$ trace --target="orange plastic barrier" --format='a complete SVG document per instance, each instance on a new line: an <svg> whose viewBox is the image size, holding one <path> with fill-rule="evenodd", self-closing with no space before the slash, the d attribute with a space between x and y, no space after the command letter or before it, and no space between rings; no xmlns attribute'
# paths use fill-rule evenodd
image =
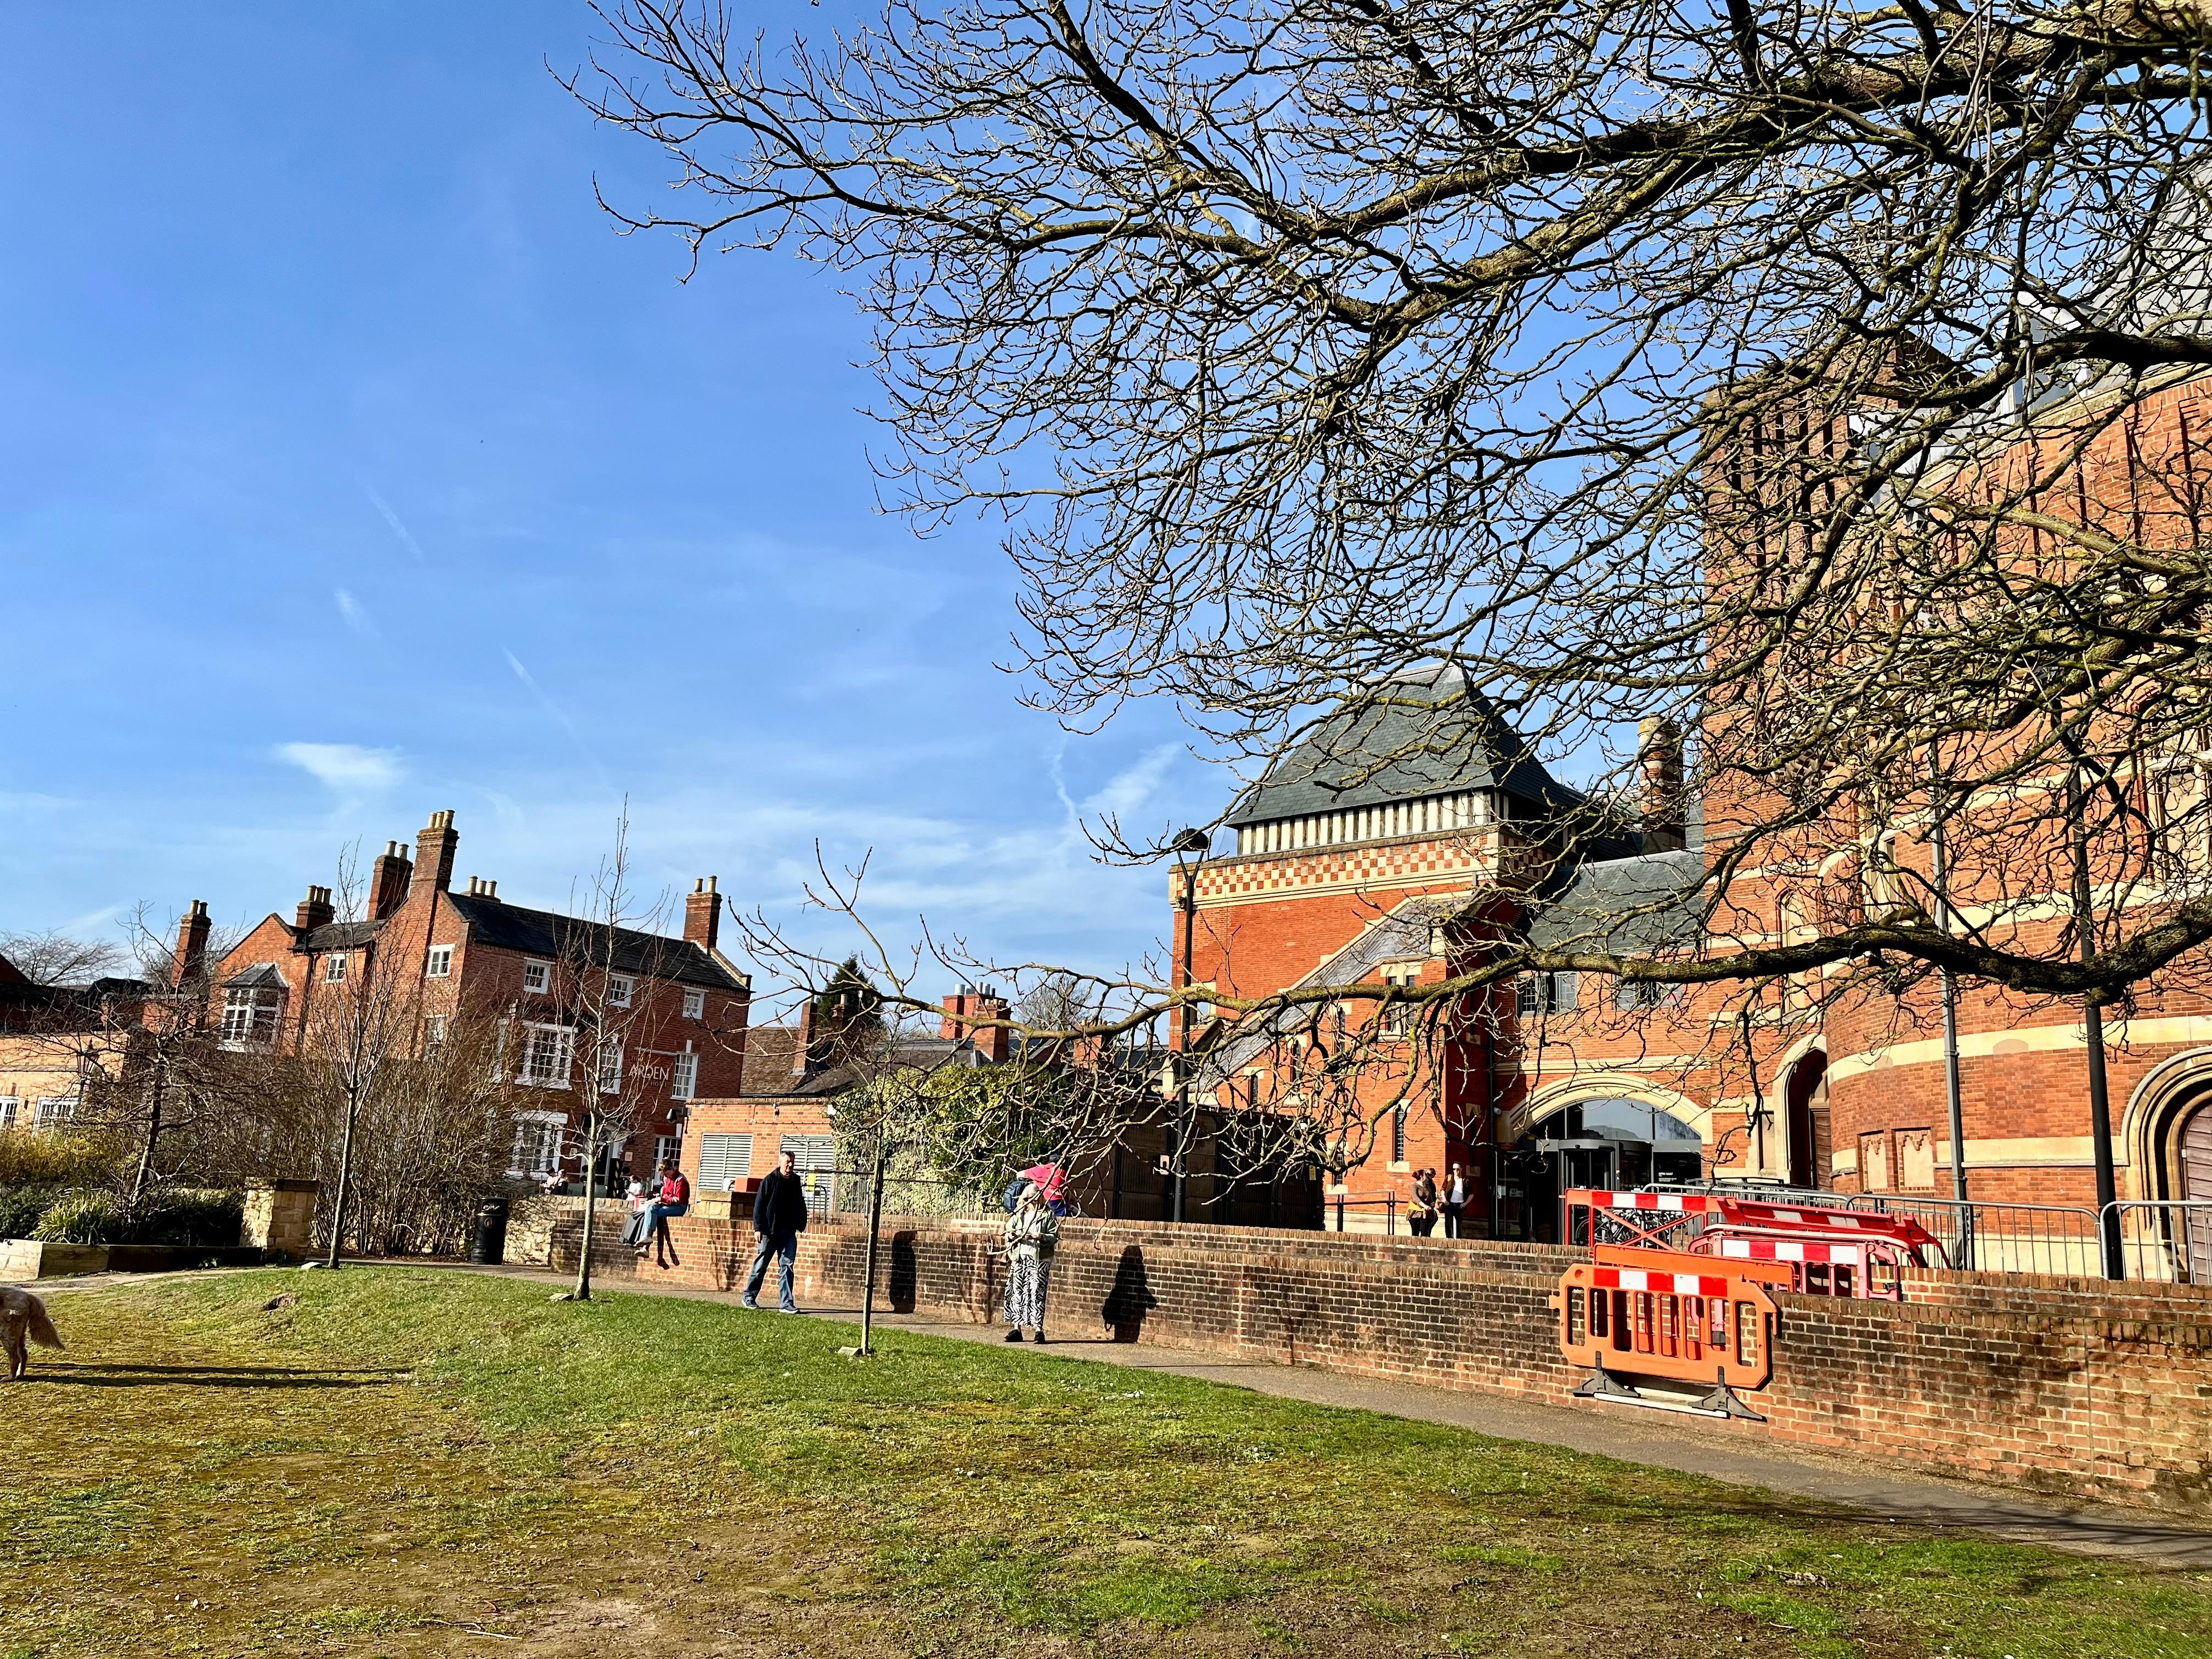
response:
<svg viewBox="0 0 2212 1659"><path fill-rule="evenodd" d="M1762 1389L1771 1376L1771 1346L1779 1313L1766 1285L1790 1280L1794 1269L1789 1263L1731 1261L1633 1246L1599 1246L1593 1261L1568 1268L1555 1297L1561 1352L1570 1364L1592 1370L1593 1376L1575 1391L1578 1395L1653 1405L1636 1386L1638 1377L1709 1385L1711 1391L1687 1409L1760 1420L1736 1397L1736 1390Z"/></svg>

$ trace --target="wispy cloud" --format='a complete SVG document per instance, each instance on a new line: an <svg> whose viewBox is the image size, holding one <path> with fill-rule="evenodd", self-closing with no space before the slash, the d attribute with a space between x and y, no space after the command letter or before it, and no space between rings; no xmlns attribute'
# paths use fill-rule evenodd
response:
<svg viewBox="0 0 2212 1659"><path fill-rule="evenodd" d="M579 730L564 709L547 693L530 671L510 648L502 647L502 654L515 676L564 730L582 761L592 770L603 792L611 794L613 787L601 763L588 750Z"/></svg>
<svg viewBox="0 0 2212 1659"><path fill-rule="evenodd" d="M363 605L348 590L342 587L334 590L334 599L342 618L348 628L357 635L366 640L379 638L379 631L374 620Z"/></svg>
<svg viewBox="0 0 2212 1659"><path fill-rule="evenodd" d="M386 789L398 783L405 775L403 756L396 750L374 749L355 744L294 742L278 745L274 752L281 759L301 768L332 790L345 795Z"/></svg>
<svg viewBox="0 0 2212 1659"><path fill-rule="evenodd" d="M418 562L428 562L427 555L409 530L379 492L364 479L359 480L367 495L392 531Z"/></svg>

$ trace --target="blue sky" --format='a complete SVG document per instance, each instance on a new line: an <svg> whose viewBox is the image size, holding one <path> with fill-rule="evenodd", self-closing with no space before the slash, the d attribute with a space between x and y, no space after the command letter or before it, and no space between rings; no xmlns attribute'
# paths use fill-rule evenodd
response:
<svg viewBox="0 0 2212 1659"><path fill-rule="evenodd" d="M1012 575L987 527L921 540L875 508L861 324L826 273L778 254L719 258L687 288L673 240L616 236L591 187L639 200L660 189L664 163L634 138L594 126L546 73L580 60L592 29L581 6L517 4L13 9L0 118L0 929L108 932L141 901L166 915L198 896L229 924L289 908L351 842L410 837L434 808L456 809L462 874L498 878L503 898L560 907L603 853L626 793L638 872L656 891L711 872L738 898L790 915L817 836L840 860L874 848L872 912L902 937L916 914L999 956L1109 966L1143 954L1166 920L1164 874L1097 866L1074 822L1110 803L1147 826L1211 814L1232 781L1188 757L1172 708L1139 708L1099 738L1065 738L996 668L1015 623ZM823 11L763 0L763 27L822 27Z"/></svg>

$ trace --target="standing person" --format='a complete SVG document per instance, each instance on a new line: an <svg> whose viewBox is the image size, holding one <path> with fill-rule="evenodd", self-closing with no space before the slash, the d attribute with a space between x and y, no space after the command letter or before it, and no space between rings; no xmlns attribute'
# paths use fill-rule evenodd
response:
<svg viewBox="0 0 2212 1659"><path fill-rule="evenodd" d="M1060 1223L1037 1182L1026 1182L1016 1210L1005 1224L1004 1239L1009 1264L1005 1299L1005 1316L1009 1328L1006 1341L1022 1341L1024 1325L1033 1329L1036 1343L1045 1344L1044 1314L1052 1261Z"/></svg>
<svg viewBox="0 0 2212 1659"><path fill-rule="evenodd" d="M1448 1238L1462 1237L1462 1221L1468 1199L1468 1187L1463 1166L1456 1163L1450 1164L1441 1198L1441 1208L1444 1221L1445 1235Z"/></svg>
<svg viewBox="0 0 2212 1659"><path fill-rule="evenodd" d="M1432 1234L1437 1219L1438 1190L1433 1170L1424 1169L1415 1172L1408 1214L1409 1228L1414 1236L1426 1237Z"/></svg>
<svg viewBox="0 0 2212 1659"><path fill-rule="evenodd" d="M689 1180L682 1175L677 1164L672 1160L661 1165L659 1188L654 1200L643 1213L642 1239L635 1249L641 1261L645 1258L648 1241L659 1267L665 1268L674 1261L679 1266L667 1224L670 1218L688 1213L690 1197Z"/></svg>
<svg viewBox="0 0 2212 1659"><path fill-rule="evenodd" d="M759 1240L741 1300L744 1308L758 1310L758 1297L771 1256L781 1256L780 1311L798 1314L793 1291L797 1235L807 1227L808 1210L804 1187L796 1171L795 1153L787 1151L781 1154L777 1166L761 1183L754 1209L754 1227Z"/></svg>

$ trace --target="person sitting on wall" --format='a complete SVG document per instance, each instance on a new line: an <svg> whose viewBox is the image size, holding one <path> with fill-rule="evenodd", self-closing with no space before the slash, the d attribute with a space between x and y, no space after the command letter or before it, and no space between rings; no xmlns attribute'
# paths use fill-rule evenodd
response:
<svg viewBox="0 0 2212 1659"><path fill-rule="evenodd" d="M663 1164L658 1200L645 1212L645 1237L649 1239L658 1266L663 1268L679 1264L667 1224L670 1218L688 1214L690 1198L689 1181L681 1174L677 1164L672 1160ZM648 1251L642 1243L637 1248L637 1256L641 1261Z"/></svg>
<svg viewBox="0 0 2212 1659"><path fill-rule="evenodd" d="M771 1256L781 1257L780 1310L786 1313L798 1313L793 1293L797 1236L807 1225L808 1210L804 1186L796 1171L795 1154L788 1151L782 1152L776 1168L762 1182L754 1206L754 1227L759 1241L741 1300L744 1307L758 1310L758 1297Z"/></svg>

